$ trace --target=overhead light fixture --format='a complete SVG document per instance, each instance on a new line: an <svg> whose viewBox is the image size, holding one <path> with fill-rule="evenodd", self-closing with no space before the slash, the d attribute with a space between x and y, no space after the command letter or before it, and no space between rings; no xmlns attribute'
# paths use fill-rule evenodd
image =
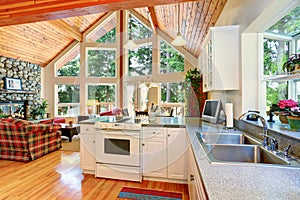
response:
<svg viewBox="0 0 300 200"><path fill-rule="evenodd" d="M129 14L129 22L130 20L129 25L129 32L128 30L129 37L128 41L124 46L125 49L133 49L137 48L137 46L132 39L131 30L132 29L131 22L131 14Z"/></svg>
<svg viewBox="0 0 300 200"><path fill-rule="evenodd" d="M177 35L173 41L171 43L172 45L177 46L182 46L186 44L186 42L183 38L180 32L180 5L178 2L178 31Z"/></svg>

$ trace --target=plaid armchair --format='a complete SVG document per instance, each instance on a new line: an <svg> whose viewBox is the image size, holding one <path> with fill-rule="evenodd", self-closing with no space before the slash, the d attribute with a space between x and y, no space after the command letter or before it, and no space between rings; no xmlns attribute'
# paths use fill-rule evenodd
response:
<svg viewBox="0 0 300 200"><path fill-rule="evenodd" d="M0 159L4 159L20 161L27 162L38 158L49 153L57 150L61 148L61 136L58 130L60 129L60 125L56 124L34 124L28 121L17 119L0 119Z"/></svg>

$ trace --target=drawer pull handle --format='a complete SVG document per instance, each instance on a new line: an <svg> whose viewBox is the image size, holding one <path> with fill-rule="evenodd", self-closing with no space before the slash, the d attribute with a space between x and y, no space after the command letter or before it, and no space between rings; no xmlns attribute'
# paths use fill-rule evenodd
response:
<svg viewBox="0 0 300 200"><path fill-rule="evenodd" d="M190 181L194 181L194 175L190 174Z"/></svg>

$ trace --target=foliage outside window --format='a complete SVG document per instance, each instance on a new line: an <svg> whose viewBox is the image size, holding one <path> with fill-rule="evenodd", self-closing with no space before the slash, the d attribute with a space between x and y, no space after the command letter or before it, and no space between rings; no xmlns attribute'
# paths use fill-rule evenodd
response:
<svg viewBox="0 0 300 200"><path fill-rule="evenodd" d="M148 45L148 46L141 47L137 49L131 50L130 49L128 55L129 57L129 76L134 76L147 75L152 74L152 45Z"/></svg>
<svg viewBox="0 0 300 200"><path fill-rule="evenodd" d="M98 101L99 104L100 102L100 112L110 110L113 105L114 107L116 100L116 90L115 85L111 85L107 84L109 85L88 85L88 100L93 100Z"/></svg>
<svg viewBox="0 0 300 200"><path fill-rule="evenodd" d="M265 38L264 41L264 75L271 75L282 74L284 73L282 67L283 64L288 60L289 52L289 42L280 40L269 39Z"/></svg>
<svg viewBox="0 0 300 200"><path fill-rule="evenodd" d="M96 50L92 49L94 50L88 50L87 61L88 59L88 77L116 77L116 51L114 50Z"/></svg>
<svg viewBox="0 0 300 200"><path fill-rule="evenodd" d="M275 24L266 31L269 32L270 32L283 35L287 35L292 37L300 33L300 6L299 6L294 9L288 14L281 19Z"/></svg>
<svg viewBox="0 0 300 200"><path fill-rule="evenodd" d="M101 43L116 43L116 28L114 28L108 32L104 35L103 36L96 40L96 42Z"/></svg>
<svg viewBox="0 0 300 200"><path fill-rule="evenodd" d="M161 83L161 100L162 102L173 103L182 103L185 101L184 84L183 82L174 82L172 83Z"/></svg>
<svg viewBox="0 0 300 200"><path fill-rule="evenodd" d="M279 103L279 100L286 99L288 99L288 85L289 85L287 81L268 81L266 82L267 92L267 98L266 103L269 108L272 104L277 104L278 101Z"/></svg>
<svg viewBox="0 0 300 200"><path fill-rule="evenodd" d="M132 16L134 15L130 15L130 17L128 19L128 29L129 33L131 36L133 40L143 39L148 38L153 36L153 34L151 30L134 17Z"/></svg>
<svg viewBox="0 0 300 200"><path fill-rule="evenodd" d="M57 70L57 76L63 77L61 76L70 77L75 77L79 76L80 68L80 55L77 56L73 59L64 65L64 66Z"/></svg>
<svg viewBox="0 0 300 200"><path fill-rule="evenodd" d="M282 74L284 73L282 67L283 63L288 59L289 51L289 42L281 40L269 39L265 38L264 41L264 75L273 75ZM267 81L266 84L266 106L269 107L273 104L277 103L280 99L287 99L288 97L288 83L285 81L278 82L276 81Z"/></svg>
<svg viewBox="0 0 300 200"><path fill-rule="evenodd" d="M88 35L87 40L91 42L104 43L109 44L116 43L116 32L117 20L117 16L116 14L112 14L114 15L110 15L107 19L106 17L105 23L95 29L92 33Z"/></svg>
<svg viewBox="0 0 300 200"><path fill-rule="evenodd" d="M184 70L184 57L180 55L177 51L165 42L161 40L160 45L160 73L166 73L179 72L183 72Z"/></svg>
<svg viewBox="0 0 300 200"><path fill-rule="evenodd" d="M56 63L55 64L57 70L56 71L56 76L59 77L78 77L80 72L80 46L78 45L69 52L61 59Z"/></svg>
<svg viewBox="0 0 300 200"><path fill-rule="evenodd" d="M61 116L76 116L79 114L80 110L80 86L78 85L57 85L58 104L56 110L58 115Z"/></svg>

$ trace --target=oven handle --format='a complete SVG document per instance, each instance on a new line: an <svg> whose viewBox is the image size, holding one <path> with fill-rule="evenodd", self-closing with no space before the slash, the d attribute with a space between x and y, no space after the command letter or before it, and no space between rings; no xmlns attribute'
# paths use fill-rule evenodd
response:
<svg viewBox="0 0 300 200"><path fill-rule="evenodd" d="M111 129L103 129L95 131L99 134L112 135L120 135L133 136L137 135L136 136L140 135L140 131L138 130L130 130L116 129L118 130L114 129L113 130Z"/></svg>

